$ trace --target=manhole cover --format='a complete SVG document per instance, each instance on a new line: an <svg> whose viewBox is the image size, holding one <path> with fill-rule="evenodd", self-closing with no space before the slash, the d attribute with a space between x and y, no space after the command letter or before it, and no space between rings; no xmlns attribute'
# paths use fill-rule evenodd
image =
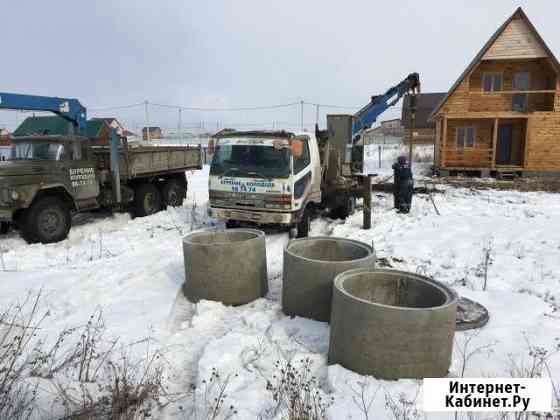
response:
<svg viewBox="0 0 560 420"><path fill-rule="evenodd" d="M464 297L460 297L457 305L456 328L457 331L461 331L480 328L486 325L489 319L489 314L487 309L480 304Z"/></svg>

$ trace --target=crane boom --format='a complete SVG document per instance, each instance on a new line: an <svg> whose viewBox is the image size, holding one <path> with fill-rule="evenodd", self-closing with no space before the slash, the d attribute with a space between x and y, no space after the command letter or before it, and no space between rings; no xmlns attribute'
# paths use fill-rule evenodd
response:
<svg viewBox="0 0 560 420"><path fill-rule="evenodd" d="M372 97L371 102L358 111L354 116L352 124L352 139L354 144L358 137L363 130L370 128L373 123L375 123L379 115L395 104L406 94L410 92L415 93L420 93L420 79L418 73L411 73L401 82L397 85L389 89L382 95Z"/></svg>
<svg viewBox="0 0 560 420"><path fill-rule="evenodd" d="M70 122L74 128L81 132L85 131L87 116L86 108L76 99L28 95L0 92L0 109L35 111L50 111L60 116Z"/></svg>

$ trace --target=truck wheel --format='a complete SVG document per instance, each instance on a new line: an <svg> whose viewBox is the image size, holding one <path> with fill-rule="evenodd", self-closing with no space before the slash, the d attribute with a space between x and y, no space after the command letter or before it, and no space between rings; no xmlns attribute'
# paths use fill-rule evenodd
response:
<svg viewBox="0 0 560 420"><path fill-rule="evenodd" d="M65 205L63 201L56 197L47 197L37 200L27 211L22 230L22 235L28 243L40 242L45 244L58 242L64 240L67 236L71 226L71 216L69 208Z"/></svg>
<svg viewBox="0 0 560 420"><path fill-rule="evenodd" d="M339 218L344 219L355 213L356 205L356 198L352 196L351 197L347 197L345 201L342 206L339 207L336 212Z"/></svg>
<svg viewBox="0 0 560 420"><path fill-rule="evenodd" d="M302 216L300 220L297 225L297 232L296 237L299 238L304 238L308 237L310 229L311 219L311 211L310 207L306 207Z"/></svg>
<svg viewBox="0 0 560 420"><path fill-rule="evenodd" d="M0 234L7 234L9 230L9 223L5 222L0 222Z"/></svg>
<svg viewBox="0 0 560 420"><path fill-rule="evenodd" d="M163 202L165 206L176 207L181 207L186 197L186 187L185 183L180 181L176 179L170 179L164 183L162 190L162 194Z"/></svg>
<svg viewBox="0 0 560 420"><path fill-rule="evenodd" d="M234 220L227 219L225 222L226 229L238 228L240 225L238 221Z"/></svg>
<svg viewBox="0 0 560 420"><path fill-rule="evenodd" d="M161 194L154 184L148 183L139 185L135 190L134 199L134 214L139 217L142 217L154 214L158 212L162 209L162 199Z"/></svg>

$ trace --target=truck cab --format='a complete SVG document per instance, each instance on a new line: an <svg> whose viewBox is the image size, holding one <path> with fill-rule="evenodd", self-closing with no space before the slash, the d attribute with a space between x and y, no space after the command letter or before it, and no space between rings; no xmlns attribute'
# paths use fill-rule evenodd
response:
<svg viewBox="0 0 560 420"><path fill-rule="evenodd" d="M234 131L215 138L214 155L210 168L209 185L210 213L213 217L224 220L227 226L233 226L245 222L261 225L278 225L297 229L297 236L307 236L312 210L321 204L321 184L322 172L318 145L314 136L307 133L299 134L283 131L254 131L238 132Z"/></svg>
<svg viewBox="0 0 560 420"><path fill-rule="evenodd" d="M70 211L80 210L97 205L95 200L99 193L99 184L96 177L95 167L89 152L89 139L82 137L52 136L43 135L39 136L21 137L14 138L10 158L0 162L0 221L5 231L7 223L15 223L20 225L25 236L31 241L48 241L66 237L70 224ZM26 211L33 208L32 212Z"/></svg>

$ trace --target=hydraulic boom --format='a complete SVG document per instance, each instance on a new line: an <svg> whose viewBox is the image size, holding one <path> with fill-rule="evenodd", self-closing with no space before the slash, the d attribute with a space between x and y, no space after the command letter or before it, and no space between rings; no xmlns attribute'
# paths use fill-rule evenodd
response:
<svg viewBox="0 0 560 420"><path fill-rule="evenodd" d="M87 117L86 109L77 99L73 99L17 94L0 92L0 109L35 111L50 111L60 116L70 122L74 130L78 133L85 131Z"/></svg>
<svg viewBox="0 0 560 420"><path fill-rule="evenodd" d="M411 73L401 82L397 85L387 90L384 94L377 96L373 96L370 102L354 115L352 126L352 143L354 144L359 138L362 131L371 127L376 121L379 115L395 104L407 93L420 93L420 79L418 73Z"/></svg>

